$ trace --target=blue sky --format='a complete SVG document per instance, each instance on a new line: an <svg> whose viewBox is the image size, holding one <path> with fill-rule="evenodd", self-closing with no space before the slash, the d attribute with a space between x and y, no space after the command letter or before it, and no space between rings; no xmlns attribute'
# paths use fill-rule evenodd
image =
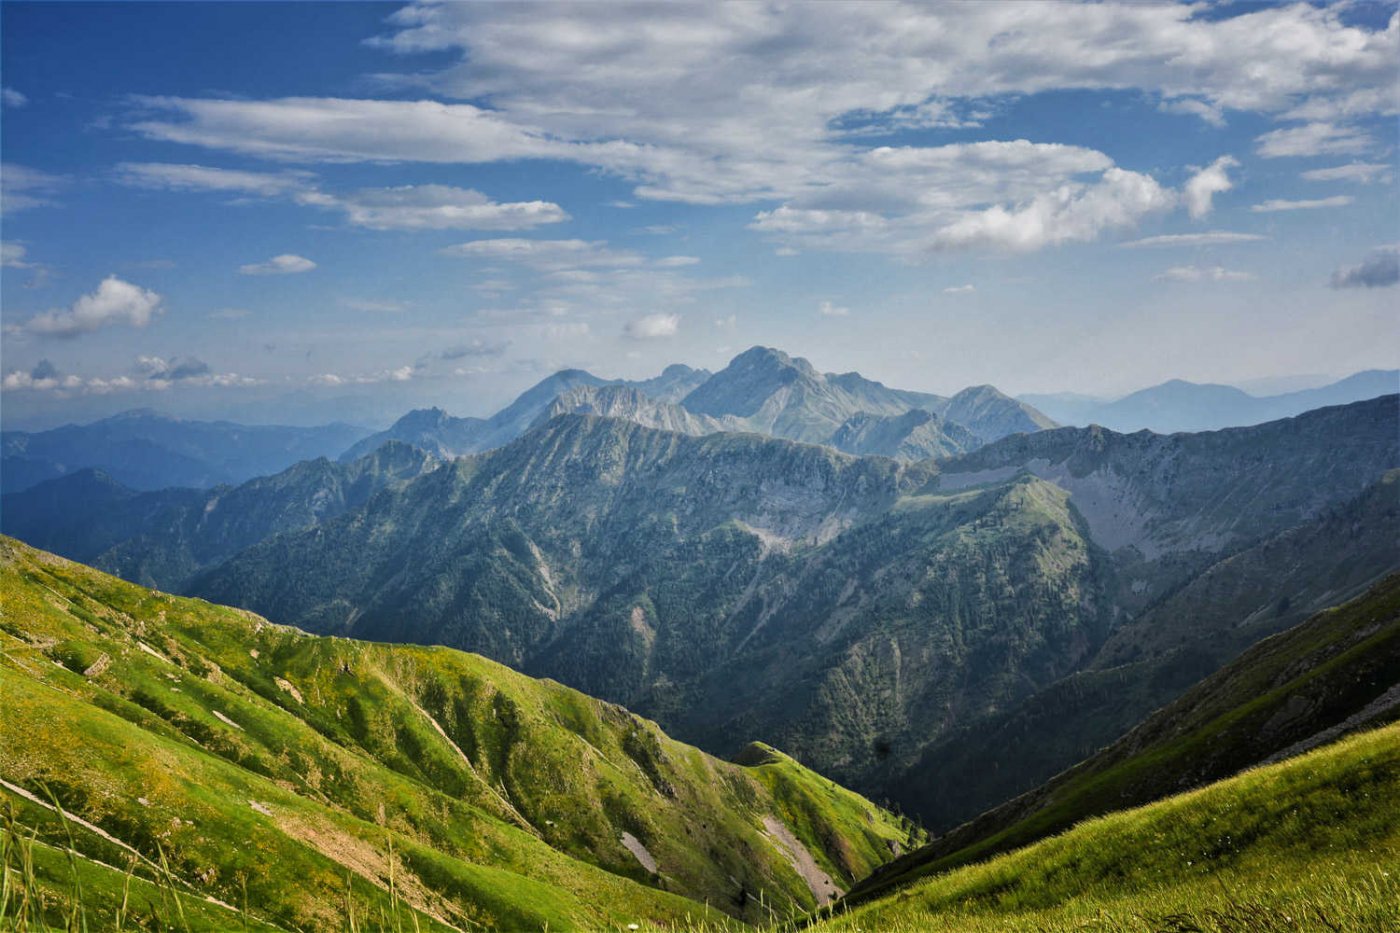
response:
<svg viewBox="0 0 1400 933"><path fill-rule="evenodd" d="M987 381L1007 390L1116 394L1174 377L1241 384L1297 375L1330 376L1397 364L1397 127L1400 43L1395 4L1133 6L1003 3L940 5L881 3L790 5L2 4L3 404L7 425L75 420L136 406L257 420L383 419L427 403L461 414L486 414L553 369L576 365L607 376L645 377L674 361L714 369L751 344L777 345L830 371L856 370L900 387L945 392Z"/></svg>

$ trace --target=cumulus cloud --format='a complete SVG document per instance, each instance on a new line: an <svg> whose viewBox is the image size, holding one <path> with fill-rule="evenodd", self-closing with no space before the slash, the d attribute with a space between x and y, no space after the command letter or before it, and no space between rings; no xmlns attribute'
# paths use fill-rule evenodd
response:
<svg viewBox="0 0 1400 933"><path fill-rule="evenodd" d="M1286 211L1318 209L1345 206L1353 203L1354 197L1347 195L1342 195L1318 199L1292 200L1280 199L1270 199L1250 207L1252 212L1263 213Z"/></svg>
<svg viewBox="0 0 1400 933"><path fill-rule="evenodd" d="M1332 275L1330 285L1334 288L1372 288L1393 286L1400 282L1400 245L1389 245L1376 249L1358 265L1338 268Z"/></svg>
<svg viewBox="0 0 1400 933"><path fill-rule="evenodd" d="M1124 248L1157 248L1218 246L1266 240L1268 236L1232 231L1211 231L1199 233L1162 235L1125 242L1118 245Z"/></svg>
<svg viewBox="0 0 1400 933"><path fill-rule="evenodd" d="M681 318L679 314L671 313L657 313L643 316L628 322L624 329L625 335L633 339L656 339L674 336L678 331Z"/></svg>
<svg viewBox="0 0 1400 933"><path fill-rule="evenodd" d="M214 372L205 362L193 357L176 357L168 360L157 356L139 356L133 365L130 373L107 377L63 374L46 358L28 371L16 370L6 374L1 384L6 391L27 391L51 393L59 397L69 397L77 395L107 395L120 392L141 391L165 391L175 386L207 388L236 388L262 385L262 380L229 372Z"/></svg>
<svg viewBox="0 0 1400 933"><path fill-rule="evenodd" d="M1266 158L1297 157L1309 157L1325 155L1347 155L1363 153L1374 147L1374 141L1368 133L1353 127L1325 122L1314 122L1271 131L1256 138L1256 152Z"/></svg>
<svg viewBox="0 0 1400 933"><path fill-rule="evenodd" d="M934 252L981 247L997 250L1028 251L1065 243L1090 241L1110 230L1133 226L1150 213L1168 210L1178 196L1147 175L1117 168L1106 154L1082 147L1015 140L957 144L935 147L880 147L862 155L845 174L817 191L756 215L750 227L796 248L891 252L913 260Z"/></svg>
<svg viewBox="0 0 1400 933"><path fill-rule="evenodd" d="M1207 267L1203 266L1188 265L1172 267L1153 277L1155 281L1184 282L1216 282L1252 280L1255 276L1246 272L1230 270L1220 266Z"/></svg>
<svg viewBox="0 0 1400 933"><path fill-rule="evenodd" d="M838 306L828 300L823 300L818 307L818 314L824 317L846 317L850 315L849 308Z"/></svg>
<svg viewBox="0 0 1400 933"><path fill-rule="evenodd" d="M0 105L9 108L21 108L27 105L29 101L26 95L10 87L0 88Z"/></svg>
<svg viewBox="0 0 1400 933"><path fill-rule="evenodd" d="M124 324L136 328L143 328L163 312L162 295L127 282L115 276L107 276L95 291L81 297L67 309L54 309L34 316L18 327L24 331L42 336L72 337L104 327Z"/></svg>
<svg viewBox="0 0 1400 933"><path fill-rule="evenodd" d="M52 205L51 196L67 184L66 178L14 163L2 163L0 167L0 213L10 214L42 206Z"/></svg>
<svg viewBox="0 0 1400 933"><path fill-rule="evenodd" d="M1227 155L1218 158L1209 166L1199 171L1188 180L1183 189L1183 194L1190 216L1198 220L1211 213L1214 195L1226 192L1233 188L1233 184L1228 175L1228 170L1241 164L1234 158Z"/></svg>
<svg viewBox="0 0 1400 933"><path fill-rule="evenodd" d="M138 373L148 380L162 382L175 382L196 379L211 375L211 369L207 363L192 356L166 359L158 356L139 356L135 368Z"/></svg>
<svg viewBox="0 0 1400 933"><path fill-rule="evenodd" d="M307 272L317 268L316 263L304 257L293 254L280 254L264 262L246 264L239 267L239 272L244 275L257 276L295 274Z"/></svg>
<svg viewBox="0 0 1400 933"><path fill-rule="evenodd" d="M1391 177L1391 165L1384 163L1351 163L1332 167L1304 171L1300 176L1306 180L1327 182L1334 181L1343 181L1367 184L1377 181L1384 181Z"/></svg>

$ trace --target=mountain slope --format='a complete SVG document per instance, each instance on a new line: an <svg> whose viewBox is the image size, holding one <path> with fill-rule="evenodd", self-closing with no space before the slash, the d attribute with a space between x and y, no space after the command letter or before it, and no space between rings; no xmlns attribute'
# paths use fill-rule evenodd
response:
<svg viewBox="0 0 1400 933"><path fill-rule="evenodd" d="M916 882L864 906L839 912L809 929L907 933L933 929L957 931L1128 929L1167 930L1393 930L1400 896L1400 878L1392 868L1400 859L1400 827L1392 806L1400 790L1400 726L1392 725L1156 803L1082 823L1068 832L986 862Z"/></svg>
<svg viewBox="0 0 1400 933"><path fill-rule="evenodd" d="M909 843L909 830L873 805L792 764L731 765L672 741L646 720L553 683L532 680L484 659L451 651L316 638L235 610L151 592L3 538L0 542L0 591L4 592L0 683L6 715L0 723L0 773L5 794L48 843L62 837L39 801L52 791L67 811L109 834L78 833L83 854L119 865L130 848L157 862L159 841L180 884L196 895L255 906L256 919L276 927L340 929L349 899L363 915L385 905L391 863L400 900L426 926L585 927L705 916L703 901L737 916L764 917L760 903L802 910L823 901ZM792 839L832 882L825 889L800 873Z"/></svg>
<svg viewBox="0 0 1400 933"><path fill-rule="evenodd" d="M5 492L20 491L38 482L89 468L100 469L124 485L143 491L175 486L202 487L241 482L256 476L277 472L301 460L336 454L368 432L343 423L317 427L249 426L225 422L187 421L140 409L85 425L72 425L36 433L7 431L0 435L4 461L0 466Z"/></svg>
<svg viewBox="0 0 1400 933"><path fill-rule="evenodd" d="M931 743L918 764L892 779L885 791L935 831L947 830L999 803L1031 789L1107 745L1252 644L1365 591L1371 584L1400 568L1400 550L1395 540L1400 521L1399 471L1391 471L1359 497L1316 518L1225 557L1132 620L1116 627L1084 668L984 720ZM920 777L936 771L942 780L930 783Z"/></svg>
<svg viewBox="0 0 1400 933"><path fill-rule="evenodd" d="M1033 790L954 829L867 879L851 895L863 901L911 880L1031 843L1062 831L1084 819L1113 810L1140 805L1231 775L1267 760L1296 753L1345 733L1400 719L1400 575L1392 575L1350 603L1318 614L1285 632L1262 641L1158 711L1113 744Z"/></svg>

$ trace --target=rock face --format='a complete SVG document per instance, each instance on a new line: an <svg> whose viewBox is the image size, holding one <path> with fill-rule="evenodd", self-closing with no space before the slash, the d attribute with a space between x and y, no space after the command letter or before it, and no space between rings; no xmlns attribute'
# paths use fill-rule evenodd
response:
<svg viewBox="0 0 1400 933"><path fill-rule="evenodd" d="M548 418L565 413L593 414L630 419L642 425L696 435L725 431L749 432L831 446L853 453L876 454L907 460L964 452L1009 434L1053 427L1053 422L1029 406L986 386L964 390L951 398L893 389L855 374L821 374L807 361L770 348L755 347L737 356L724 370L715 374L678 364L667 367L660 376L640 381L604 380L580 370L560 371L530 389L507 408L488 419L450 417L437 408L411 412L389 429L355 444L341 460L357 459L389 439L404 441L443 458L486 451L504 445Z"/></svg>

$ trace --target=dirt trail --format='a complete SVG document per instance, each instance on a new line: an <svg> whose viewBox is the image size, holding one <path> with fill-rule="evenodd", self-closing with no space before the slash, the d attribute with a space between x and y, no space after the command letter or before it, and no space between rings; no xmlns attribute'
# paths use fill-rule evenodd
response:
<svg viewBox="0 0 1400 933"><path fill-rule="evenodd" d="M809 851L784 824L770 816L763 816L763 823L770 837L778 848L786 857L794 869L805 881L819 906L826 906L845 892L834 884L831 878L819 867Z"/></svg>
<svg viewBox="0 0 1400 933"><path fill-rule="evenodd" d="M621 842L647 871L655 874L658 870L658 864L644 844L629 832L622 832L621 837Z"/></svg>

